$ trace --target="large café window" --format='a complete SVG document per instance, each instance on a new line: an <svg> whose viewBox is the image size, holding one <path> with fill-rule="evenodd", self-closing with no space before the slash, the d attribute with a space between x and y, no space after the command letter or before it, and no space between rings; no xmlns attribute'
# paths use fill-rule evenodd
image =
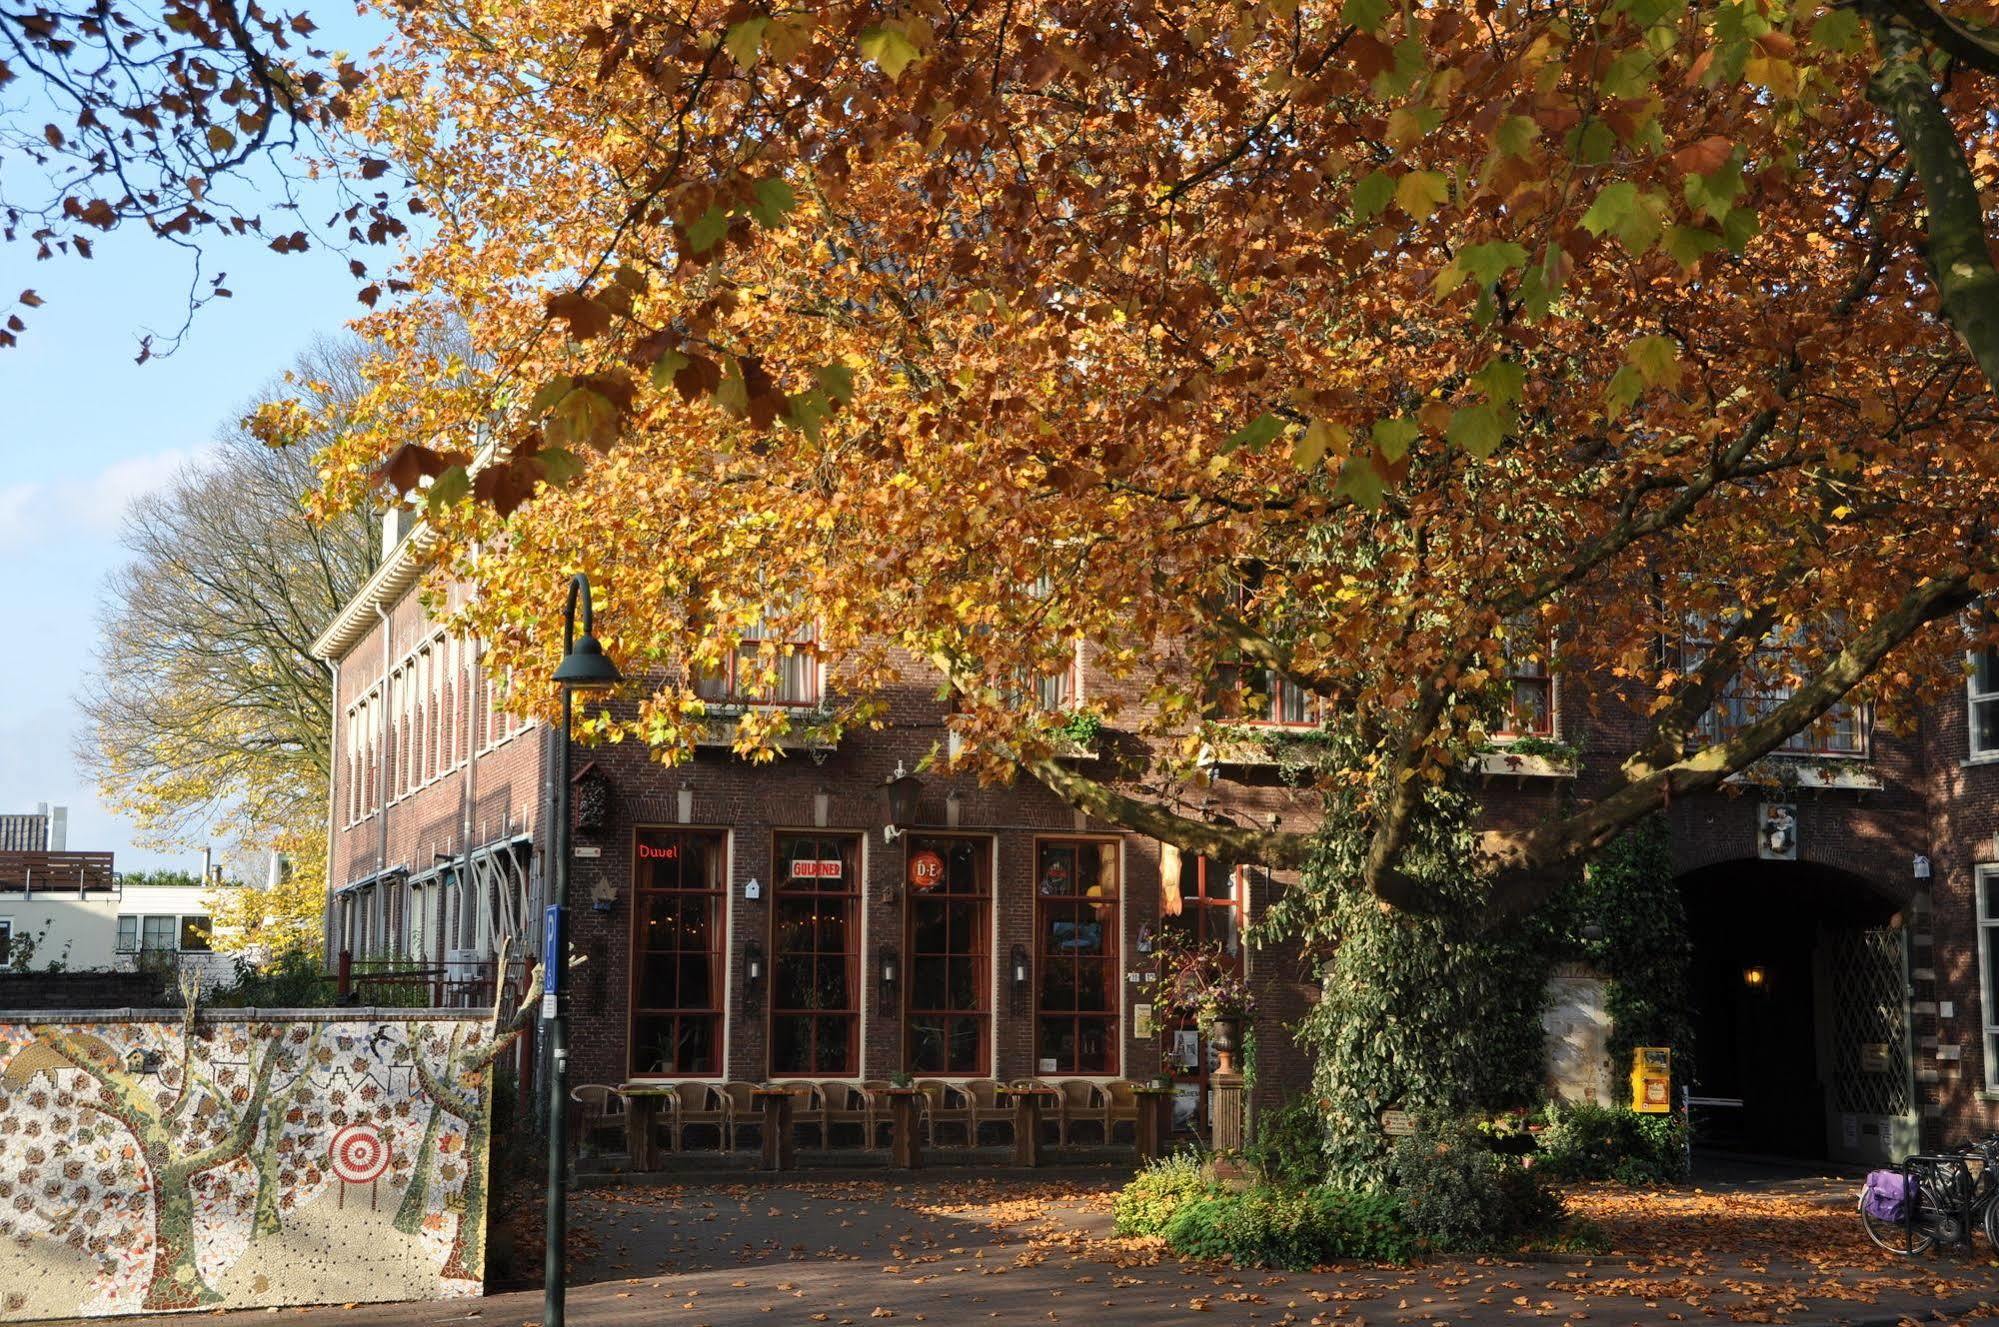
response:
<svg viewBox="0 0 1999 1327"><path fill-rule="evenodd" d="M988 840L967 837L911 836L906 864L910 981L907 989L905 1066L914 1074L978 1075L987 1073L992 959L990 948L991 890L991 852Z"/></svg>
<svg viewBox="0 0 1999 1327"><path fill-rule="evenodd" d="M1118 846L1114 841L1052 840L1038 844L1035 901L1038 986L1036 1072L1043 1074L1115 1075L1119 1068Z"/></svg>
<svg viewBox="0 0 1999 1327"><path fill-rule="evenodd" d="M726 848L720 833L646 830L636 834L634 894L634 979L631 1048L631 1071L638 1076L718 1076L721 1069L723 972L722 938Z"/></svg>
<svg viewBox="0 0 1999 1327"><path fill-rule="evenodd" d="M858 992L859 987L856 908L859 871L857 841L853 836L783 835L777 839L778 878L771 936L773 983L770 1022L770 1073L774 1075L849 1075L857 1072Z"/></svg>

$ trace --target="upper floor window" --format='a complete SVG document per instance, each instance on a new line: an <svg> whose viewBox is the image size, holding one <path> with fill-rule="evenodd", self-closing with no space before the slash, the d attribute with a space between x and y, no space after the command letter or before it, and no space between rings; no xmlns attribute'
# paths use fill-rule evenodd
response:
<svg viewBox="0 0 1999 1327"><path fill-rule="evenodd" d="M815 706L822 701L821 671L816 642L816 629L809 627L787 634L759 625L746 631L736 650L716 670L704 672L696 678L695 693L703 699L722 703Z"/></svg>
<svg viewBox="0 0 1999 1327"><path fill-rule="evenodd" d="M1771 633L1760 642L1701 721L1700 734L1708 741L1723 741L1776 710L1793 696L1796 687L1790 673L1790 660L1799 642L1794 634ZM1774 749L1777 754L1858 757L1867 755L1866 707L1841 701ZM1691 673L1727 630L1724 624L1691 620L1682 647L1683 669Z"/></svg>
<svg viewBox="0 0 1999 1327"><path fill-rule="evenodd" d="M1999 757L1999 647L1986 647L1972 653L1968 683L1967 712L1971 758Z"/></svg>
<svg viewBox="0 0 1999 1327"><path fill-rule="evenodd" d="M1518 644L1509 639L1505 651L1506 708L1497 737L1553 737L1556 727L1554 680L1549 663L1549 652L1543 644L1524 641Z"/></svg>
<svg viewBox="0 0 1999 1327"><path fill-rule="evenodd" d="M1297 682L1272 669L1236 663L1217 664L1210 693L1210 711L1215 717L1234 722L1271 726L1310 727L1319 724L1322 711L1320 699Z"/></svg>

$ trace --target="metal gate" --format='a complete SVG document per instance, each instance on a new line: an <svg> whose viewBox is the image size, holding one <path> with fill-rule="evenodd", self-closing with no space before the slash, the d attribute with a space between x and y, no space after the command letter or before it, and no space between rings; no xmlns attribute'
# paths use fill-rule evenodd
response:
<svg viewBox="0 0 1999 1327"><path fill-rule="evenodd" d="M1832 1059L1829 1141L1833 1155L1856 1160L1891 1160L1916 1147L1906 935L1902 929L1839 930L1830 934L1832 1022L1830 1044Z"/></svg>

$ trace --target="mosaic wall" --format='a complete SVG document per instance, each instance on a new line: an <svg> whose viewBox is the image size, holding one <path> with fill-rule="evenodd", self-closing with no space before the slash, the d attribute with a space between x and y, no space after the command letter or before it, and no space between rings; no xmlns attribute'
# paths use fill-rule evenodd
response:
<svg viewBox="0 0 1999 1327"><path fill-rule="evenodd" d="M148 1021L58 1021L0 1014L0 1322L190 1309L475 1296L483 1283L492 1039L487 1020L341 1010Z"/></svg>

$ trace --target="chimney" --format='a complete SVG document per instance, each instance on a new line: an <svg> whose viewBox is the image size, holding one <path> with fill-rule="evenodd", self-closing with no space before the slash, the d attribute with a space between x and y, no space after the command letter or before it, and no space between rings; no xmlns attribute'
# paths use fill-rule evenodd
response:
<svg viewBox="0 0 1999 1327"><path fill-rule="evenodd" d="M212 846L205 846L203 853L203 865L201 875L202 883L207 884L212 877L213 853Z"/></svg>
<svg viewBox="0 0 1999 1327"><path fill-rule="evenodd" d="M67 828L67 808L63 806L54 806L49 813L48 838L48 850L52 852L66 852Z"/></svg>
<svg viewBox="0 0 1999 1327"><path fill-rule="evenodd" d="M415 524L415 513L411 508L398 504L385 509L382 519L382 561L387 561Z"/></svg>

